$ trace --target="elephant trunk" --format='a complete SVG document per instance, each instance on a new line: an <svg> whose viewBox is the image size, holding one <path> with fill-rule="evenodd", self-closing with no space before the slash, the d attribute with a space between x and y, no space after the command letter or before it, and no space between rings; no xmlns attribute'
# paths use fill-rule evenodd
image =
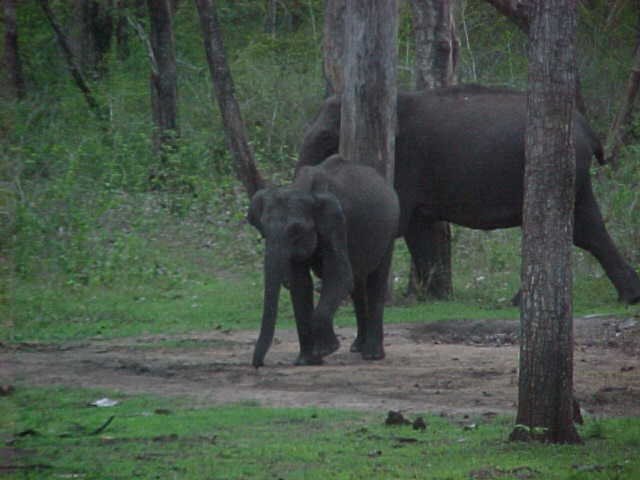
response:
<svg viewBox="0 0 640 480"><path fill-rule="evenodd" d="M279 297L280 289L284 279L285 273L284 269L286 260L282 255L277 254L274 250L267 245L267 250L265 254L264 271L264 296L263 311L260 334L255 346L252 365L257 368L264 365L264 358L273 341L278 308Z"/></svg>

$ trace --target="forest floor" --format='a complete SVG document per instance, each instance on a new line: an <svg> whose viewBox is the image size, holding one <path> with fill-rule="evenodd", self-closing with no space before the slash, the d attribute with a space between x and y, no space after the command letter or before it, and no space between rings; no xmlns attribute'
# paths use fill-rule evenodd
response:
<svg viewBox="0 0 640 480"><path fill-rule="evenodd" d="M426 324L386 325L386 359L368 363L347 350L355 333L353 328L338 328L342 344L340 350L327 358L323 366L297 367L291 365L299 349L295 330L278 330L264 367L257 370L249 365L257 331L232 331L216 330L206 333L167 336L162 335L56 344L0 344L0 380L17 386L65 386L108 389L130 394L147 394L188 397L198 406L245 402L278 407L325 407L364 410L398 410L404 412L427 412L444 415L492 415L514 413L517 397L518 321L459 320ZM640 415L640 318L593 316L575 319L575 391L582 408L588 414L600 416Z"/></svg>

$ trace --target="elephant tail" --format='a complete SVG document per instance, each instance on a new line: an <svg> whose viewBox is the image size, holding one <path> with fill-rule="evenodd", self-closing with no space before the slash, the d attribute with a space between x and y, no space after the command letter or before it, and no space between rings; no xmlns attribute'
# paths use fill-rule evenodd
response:
<svg viewBox="0 0 640 480"><path fill-rule="evenodd" d="M608 162L605 156L604 148L598 136L590 126L584 116L577 114L576 118L577 122L576 126L578 130L576 133L576 139L578 138L579 132L583 135L580 136L587 141L590 149L591 154L595 156L599 165L604 165Z"/></svg>

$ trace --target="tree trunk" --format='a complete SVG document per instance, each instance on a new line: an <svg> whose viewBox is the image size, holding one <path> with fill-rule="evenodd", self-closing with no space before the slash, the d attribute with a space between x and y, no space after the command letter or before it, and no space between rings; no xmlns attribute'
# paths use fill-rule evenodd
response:
<svg viewBox="0 0 640 480"><path fill-rule="evenodd" d="M394 167L397 94L396 75L397 2L382 0L351 0L347 2L345 21L345 64L344 75L345 83L341 107L340 153L346 160L375 167L392 184L394 176Z"/></svg>
<svg viewBox="0 0 640 480"><path fill-rule="evenodd" d="M272 36L276 36L277 14L277 6L278 0L267 0L267 9L265 19L265 33L271 34Z"/></svg>
<svg viewBox="0 0 640 480"><path fill-rule="evenodd" d="M414 26L416 88L420 90L430 88L448 86L456 83L456 69L458 57L459 43L456 32L452 5L449 0L411 0ZM419 299L432 298L442 299L450 297L453 293L451 247L451 228L447 221L423 225L421 239L430 247L424 251L425 255L418 262L412 261L407 294L416 295Z"/></svg>
<svg viewBox="0 0 640 480"><path fill-rule="evenodd" d="M129 46L129 37L130 31L127 19L127 0L117 0L116 5L116 21L115 26L116 50L117 58L122 61L128 58L130 53Z"/></svg>
<svg viewBox="0 0 640 480"><path fill-rule="evenodd" d="M103 60L110 47L114 24L112 12L114 8L113 0L75 0L75 18L76 32L74 42L74 53L85 76L100 76L103 72Z"/></svg>
<svg viewBox="0 0 640 480"><path fill-rule="evenodd" d="M195 0L201 23L204 44L215 93L221 113L227 142L234 159L234 168L239 179L243 184L250 198L260 189L264 187L264 181L261 177L256 167L252 150L247 140L247 136L239 107L234 94L234 85L227 62L214 2L213 0Z"/></svg>
<svg viewBox="0 0 640 480"><path fill-rule="evenodd" d="M523 216L521 331L517 425L511 435L511 440L536 440L558 443L579 443L580 438L574 426L573 371L572 283L571 262L575 176L575 157L573 117L576 85L575 62L576 3L559 0L548 0L544 2L532 2L529 23L529 77L525 155L525 186Z"/></svg>
<svg viewBox="0 0 640 480"><path fill-rule="evenodd" d="M344 78L343 65L345 45L345 26L344 21L346 6L346 0L325 0L325 12L323 36L323 69L326 85L326 96L339 95L344 91Z"/></svg>
<svg viewBox="0 0 640 480"><path fill-rule="evenodd" d="M632 67L627 83L626 95L610 130L607 140L607 163L617 166L621 148L626 144L628 133L633 117L633 111L640 86L640 41L636 46Z"/></svg>
<svg viewBox="0 0 640 480"><path fill-rule="evenodd" d="M448 86L456 83L456 70L458 57L459 43L456 32L453 8L450 0L410 0L413 14L416 58L416 88L421 89Z"/></svg>
<svg viewBox="0 0 640 480"><path fill-rule="evenodd" d="M9 91L12 97L16 99L22 99L25 94L25 85L22 70L21 58L19 53L18 38L18 29L16 13L17 0L3 0L5 32L4 51L4 64L7 76Z"/></svg>
<svg viewBox="0 0 640 480"><path fill-rule="evenodd" d="M153 146L155 154L164 162L164 157L167 151L175 147L178 133L177 112L177 81L175 47L172 22L171 5L168 0L147 0L150 22L151 66L150 83L152 114L154 126L153 139Z"/></svg>
<svg viewBox="0 0 640 480"><path fill-rule="evenodd" d="M95 98L74 58L68 39L64 34L61 27L57 22L49 4L48 0L39 0L39 3L56 36L56 38L64 56L70 72L76 84L82 93L88 106L100 121L105 121L105 116L104 111L98 103Z"/></svg>

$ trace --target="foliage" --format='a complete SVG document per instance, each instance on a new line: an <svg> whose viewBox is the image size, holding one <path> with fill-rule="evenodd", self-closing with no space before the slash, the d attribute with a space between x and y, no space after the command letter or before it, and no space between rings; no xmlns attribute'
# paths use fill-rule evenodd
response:
<svg viewBox="0 0 640 480"><path fill-rule="evenodd" d="M85 478L284 478L288 479L365 478L438 478L445 479L488 478L607 479L632 480L640 473L640 461L636 455L640 439L640 422L636 419L599 420L597 436L585 435L585 446L532 445L506 442L513 420L504 416L493 419L425 416L427 429L419 432L408 426L385 426L383 412L361 413L320 409L268 409L249 404L208 408L191 408L187 399L128 396L114 392L61 389L18 390L12 396L0 398L0 434L8 439L22 468L14 472L8 471L8 478L58 478L70 476ZM119 405L109 408L88 407L89 403L105 396L119 400Z"/></svg>
<svg viewBox="0 0 640 480"><path fill-rule="evenodd" d="M108 124L102 125L90 113L70 77L37 2L19 2L18 18L28 97L19 103L0 97L0 309L3 339L87 337L96 334L207 328L207 318L224 318L225 328L251 328L259 314L261 246L254 231L244 221L247 201L235 179L205 61L194 4L181 1L175 20L179 89L179 137L163 164L153 157L150 144L149 63L145 44L133 34L129 38L129 56L123 59L109 51L102 76L88 79L98 101L108 109ZM245 0L217 2L237 95L259 168L278 183L288 181L302 134L324 94L320 45L323 1L280 2L276 34L264 33L265 2ZM396 303L400 308L387 310L389 322L470 316L517 316L509 302L519 285L520 237L518 231L483 232L454 228L454 301L421 307L402 297L408 274L408 253L402 241L397 243L394 265ZM634 40L635 16L629 3L608 22L605 2L591 2L592 8L581 8L580 39L582 83L592 123L604 132L619 100ZM460 80L523 87L526 82L526 38L482 0L465 0L458 12L460 42ZM593 169L595 186L608 226L624 255L637 267L640 263L640 218L638 200L640 152L634 143L626 149L620 169ZM580 311L627 311L615 303L615 293L592 257L575 251L576 309ZM409 8L403 8L400 36L401 82L411 85L412 46ZM51 2L61 23L71 32L72 13L68 2ZM353 324L349 306L341 312L337 321ZM201 305L197 315L181 315L193 302ZM150 177L160 174L167 180L159 191ZM286 302L281 309L285 326L291 317Z"/></svg>

